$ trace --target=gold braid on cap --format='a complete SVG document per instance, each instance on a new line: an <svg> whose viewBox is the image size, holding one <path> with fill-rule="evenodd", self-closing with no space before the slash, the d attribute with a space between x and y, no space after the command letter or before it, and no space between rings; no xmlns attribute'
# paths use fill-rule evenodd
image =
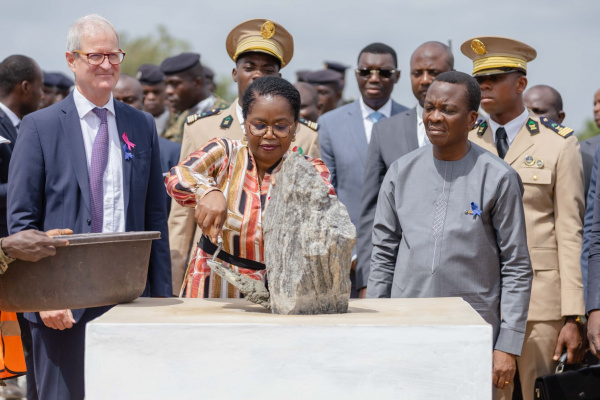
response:
<svg viewBox="0 0 600 400"><path fill-rule="evenodd" d="M272 55L279 59L281 63L282 69L285 65L282 55L283 51L279 45L275 42L271 40L265 39L261 37L249 37L239 42L236 49L236 52L233 57L234 61L237 61L239 55L245 52L252 51L258 51L267 53Z"/></svg>
<svg viewBox="0 0 600 400"><path fill-rule="evenodd" d="M490 56L486 57L482 57L473 61L473 72L474 74L483 70L498 68L516 68L521 69L525 71L527 70L527 61L521 58L509 56Z"/></svg>

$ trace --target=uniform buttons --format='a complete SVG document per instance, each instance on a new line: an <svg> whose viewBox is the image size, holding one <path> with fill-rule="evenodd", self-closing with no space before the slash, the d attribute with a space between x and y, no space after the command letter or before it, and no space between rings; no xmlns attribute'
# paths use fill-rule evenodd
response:
<svg viewBox="0 0 600 400"><path fill-rule="evenodd" d="M534 181L537 181L538 179L537 175L534 175L533 178Z"/></svg>

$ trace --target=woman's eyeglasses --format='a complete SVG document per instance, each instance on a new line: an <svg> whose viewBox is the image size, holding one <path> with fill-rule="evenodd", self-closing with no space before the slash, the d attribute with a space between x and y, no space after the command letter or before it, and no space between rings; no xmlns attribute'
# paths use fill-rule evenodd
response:
<svg viewBox="0 0 600 400"><path fill-rule="evenodd" d="M367 77L371 75L371 74L378 73L378 75L382 78L389 78L398 70L394 69L375 69L363 68L359 68L354 71L360 76L363 77Z"/></svg>
<svg viewBox="0 0 600 400"><path fill-rule="evenodd" d="M280 138L284 138L288 136L291 130L291 126L294 124L281 123L277 123L273 125L268 125L262 122L257 121L249 122L249 127L250 133L254 136L261 137L265 135L270 128L274 136Z"/></svg>

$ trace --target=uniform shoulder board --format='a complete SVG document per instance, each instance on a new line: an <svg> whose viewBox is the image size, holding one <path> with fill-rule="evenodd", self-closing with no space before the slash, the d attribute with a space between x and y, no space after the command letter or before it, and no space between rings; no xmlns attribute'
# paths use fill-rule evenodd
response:
<svg viewBox="0 0 600 400"><path fill-rule="evenodd" d="M526 126L531 135L534 135L539 133L540 132L539 125L536 121L530 118L529 118L526 124Z"/></svg>
<svg viewBox="0 0 600 400"><path fill-rule="evenodd" d="M543 125L552 130L564 138L568 138L570 136L574 133L574 130L570 128L561 125L545 117L543 117L539 119Z"/></svg>
<svg viewBox="0 0 600 400"><path fill-rule="evenodd" d="M477 134L478 136L482 136L485 132L488 126L488 124L486 120L484 119L478 119L473 129L477 129Z"/></svg>
<svg viewBox="0 0 600 400"><path fill-rule="evenodd" d="M301 118L299 118L299 122L306 126L315 131L318 131L319 127L318 123Z"/></svg>
<svg viewBox="0 0 600 400"><path fill-rule="evenodd" d="M186 122L189 126L190 125L196 121L205 117L206 117L219 114L222 110L223 109L217 108L216 108L209 111L195 114L191 115L186 118Z"/></svg>

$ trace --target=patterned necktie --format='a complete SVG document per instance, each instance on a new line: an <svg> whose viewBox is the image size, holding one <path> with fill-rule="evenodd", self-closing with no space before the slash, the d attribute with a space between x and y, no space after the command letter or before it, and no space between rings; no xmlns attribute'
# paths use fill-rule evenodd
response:
<svg viewBox="0 0 600 400"><path fill-rule="evenodd" d="M509 148L508 140L506 132L504 128L505 127L499 127L496 132L496 147L500 158L504 159L505 156Z"/></svg>
<svg viewBox="0 0 600 400"><path fill-rule="evenodd" d="M103 181L104 173L106 169L108 161L109 139L108 135L107 114L108 109L95 107L92 111L100 118L101 123L97 134L93 144L91 160L89 181L90 185L90 194L92 222L91 227L94 233L102 232L103 224Z"/></svg>
<svg viewBox="0 0 600 400"><path fill-rule="evenodd" d="M368 118L374 123L376 123L380 121L384 116L383 114L377 111L375 111L368 115Z"/></svg>

